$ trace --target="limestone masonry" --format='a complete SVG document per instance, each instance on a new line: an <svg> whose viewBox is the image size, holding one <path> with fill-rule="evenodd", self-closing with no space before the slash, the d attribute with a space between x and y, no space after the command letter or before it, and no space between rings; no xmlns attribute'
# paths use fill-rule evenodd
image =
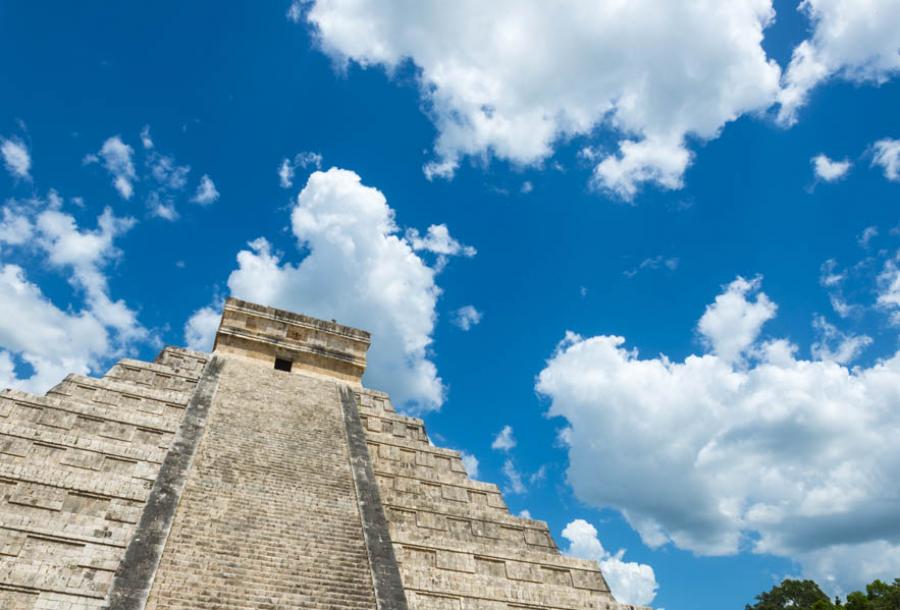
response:
<svg viewBox="0 0 900 610"><path fill-rule="evenodd" d="M614 600L596 563L560 555L544 522L511 516L496 485L470 480L457 452L431 445L421 420L396 413L386 394L361 387L370 336L367 332L229 298L211 355L168 347L151 363L125 359L112 367L101 380L72 374L42 397L8 389L0 393L0 610L193 610L197 609L436 610L626 610Z"/></svg>

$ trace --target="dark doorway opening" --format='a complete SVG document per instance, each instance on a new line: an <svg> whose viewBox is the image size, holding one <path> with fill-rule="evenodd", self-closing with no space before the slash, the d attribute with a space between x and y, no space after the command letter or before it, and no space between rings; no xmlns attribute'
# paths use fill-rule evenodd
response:
<svg viewBox="0 0 900 610"><path fill-rule="evenodd" d="M292 361L287 359L277 358L276 357L274 365L275 370L278 370L288 372L292 371Z"/></svg>

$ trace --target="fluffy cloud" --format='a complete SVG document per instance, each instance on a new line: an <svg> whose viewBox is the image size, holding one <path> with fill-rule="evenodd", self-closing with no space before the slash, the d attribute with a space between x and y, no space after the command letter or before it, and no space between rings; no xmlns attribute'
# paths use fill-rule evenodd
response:
<svg viewBox="0 0 900 610"><path fill-rule="evenodd" d="M824 154L819 154L812 158L811 160L816 178L828 182L833 182L842 178L847 174L851 167L851 162L845 159L841 161L833 160L828 157Z"/></svg>
<svg viewBox="0 0 900 610"><path fill-rule="evenodd" d="M431 225L423 237L417 229L411 228L406 231L406 238L414 250L430 252L438 255L436 266L437 271L442 270L451 256L458 256L473 257L477 253L474 247L464 245L450 236L449 231L445 224Z"/></svg>
<svg viewBox="0 0 900 610"><path fill-rule="evenodd" d="M140 133L141 147L137 152L118 135L107 138L98 154L88 154L84 160L86 164L101 162L113 178L113 185L124 199L129 199L134 195L137 183L143 185L143 198L151 216L174 222L180 217L177 204L185 195L191 169L189 165L178 164L174 156L161 153L151 137L149 126L144 126ZM220 195L210 175L203 174L190 201L202 205L212 204ZM136 155L140 162L136 164Z"/></svg>
<svg viewBox="0 0 900 610"><path fill-rule="evenodd" d="M7 171L16 178L25 179L30 179L31 158L27 147L24 142L16 138L12 139L8 139L0 138L0 149Z"/></svg>
<svg viewBox="0 0 900 610"><path fill-rule="evenodd" d="M736 362L750 346L754 344L764 323L775 316L776 307L764 293L759 292L761 277L749 281L739 276L706 309L698 324L698 330L705 342L717 356L727 362ZM746 299L749 294L756 294L753 301Z"/></svg>
<svg viewBox="0 0 900 610"><path fill-rule="evenodd" d="M479 462L475 455L462 451L461 454L461 460L468 476L473 479L477 479L479 472Z"/></svg>
<svg viewBox="0 0 900 610"><path fill-rule="evenodd" d="M890 313L892 325L900 326L900 254L899 254L886 262L882 271L878 277L878 282L880 290L877 300L877 305Z"/></svg>
<svg viewBox="0 0 900 610"><path fill-rule="evenodd" d="M120 136L115 135L105 141L97 155L88 155L85 159L85 163L94 163L102 160L104 166L113 178L113 185L123 199L130 199L134 190L133 184L137 177L133 159L134 149L122 140Z"/></svg>
<svg viewBox="0 0 900 610"><path fill-rule="evenodd" d="M691 157L686 142L715 138L727 123L746 113L765 110L777 97L781 71L762 49L763 32L774 16L770 0L699 1L690 3L653 0L605 3L586 0L568 3L564 9L538 0L446 3L361 0L297 1L288 14L295 21L305 18L315 31L322 49L343 66L352 61L364 67L379 66L392 73L410 62L415 65L428 111L438 130L434 160L425 167L428 177L452 176L462 158L495 156L519 165L538 165L551 156L557 143L573 137L591 138L611 133L618 139L617 150L607 150L596 157L595 185L629 199L647 181L669 189L679 188Z"/></svg>
<svg viewBox="0 0 900 610"><path fill-rule="evenodd" d="M202 307L193 314L185 324L184 333L186 346L190 349L206 352L211 351L220 320L221 316L221 304L218 305Z"/></svg>
<svg viewBox="0 0 900 610"><path fill-rule="evenodd" d="M703 554L731 554L744 550L781 555L799 561L805 573L838 589L856 587L875 577L894 577L900 563L900 503L892 485L900 471L900 353L867 367L847 368L833 359L807 360L796 357L797 348L784 340L757 341L761 324L775 313L775 305L759 291L759 283L738 279L709 307L703 317L719 316L739 339L722 345L726 325L713 325L703 329L713 353L689 356L679 363L662 356L644 359L619 336L580 337L569 332L537 379L537 390L551 400L550 415L568 419L569 480L579 498L594 505L619 509L648 545L672 544ZM743 351L748 361L733 357Z"/></svg>
<svg viewBox="0 0 900 610"><path fill-rule="evenodd" d="M437 268L428 264L399 231L393 212L381 191L362 184L360 177L352 171L333 168L325 172L314 172L299 195L291 216L293 233L300 248L309 253L297 264L285 262L263 237L250 242L250 248L237 253L238 268L228 277L228 286L233 296L326 319L334 319L372 332L373 340L368 359L367 384L390 392L395 402L409 411L425 411L439 408L444 398L444 387L429 353L436 318L435 307L441 291L436 282ZM458 243L447 235L447 243ZM438 259L452 254L437 254Z"/></svg>
<svg viewBox="0 0 900 610"><path fill-rule="evenodd" d="M7 200L0 211L0 244L3 256L18 255L24 260L34 260L42 267L66 278L73 290L64 306L57 306L29 276L29 272L18 264L0 264L0 387L10 386L37 393L45 391L69 373L94 373L110 359L125 354L135 343L149 339L149 332L138 321L136 313L124 301L111 298L107 269L121 257L115 242L135 225L133 218L115 216L109 207L98 215L94 229L80 226L75 217L63 210L64 199L52 188L44 199L35 195L25 200ZM132 150L116 136L106 141L97 155L89 155L84 162L101 163L113 174L116 186L125 198L132 195L131 181L135 178ZM27 173L27 151L17 162L19 170ZM72 198L80 208L85 204L80 198Z"/></svg>
<svg viewBox="0 0 900 610"><path fill-rule="evenodd" d="M598 539L596 528L585 520L577 519L567 524L562 533L563 538L570 542L565 554L600 562L601 569L616 600L623 604L649 605L655 597L658 587L652 567L645 564L623 561L625 551L621 550L615 554L610 554Z"/></svg>
<svg viewBox="0 0 900 610"><path fill-rule="evenodd" d="M456 310L454 314L453 321L454 324L464 331L468 331L474 326L480 323L483 314L469 304Z"/></svg>
<svg viewBox="0 0 900 610"><path fill-rule="evenodd" d="M882 168L886 178L891 181L900 181L900 140L890 139L883 139L876 142L873 146L873 165L877 165Z"/></svg>
<svg viewBox="0 0 900 610"><path fill-rule="evenodd" d="M76 292L84 298L80 310L72 306L60 309L44 295L40 287L29 281L25 270L17 265L3 264L0 282L0 385L17 387L35 392L44 391L70 372L86 373L94 370L105 360L123 353L133 342L146 339L149 333L138 321L135 313L121 300L111 299L105 269L120 256L114 241L133 227L134 219L115 217L108 208L98 217L96 229L84 229L77 224L74 217L61 211L62 198L51 190L46 200L34 199L23 202L9 201L3 209L0 225L0 244L39 256L44 265L65 275ZM17 370L16 362L26 366Z"/></svg>
<svg viewBox="0 0 900 610"><path fill-rule="evenodd" d="M799 6L813 24L813 32L810 38L802 42L794 49L791 61L784 75L783 88L779 94L780 108L778 118L784 124L794 124L799 109L807 102L809 93L815 86L834 76L857 82L867 81L881 83L900 71L900 29L896 25L900 20L900 5L894 0L802 0Z"/></svg>
<svg viewBox="0 0 900 610"><path fill-rule="evenodd" d="M70 273L70 282L76 287L83 290L89 310L101 323L115 330L124 342L146 338L147 331L138 323L136 315L122 300L113 301L109 295L107 279L101 268L119 256L119 251L114 245L114 239L128 231L134 224L134 219L115 217L108 207L97 219L97 229L90 231L80 231L73 217L58 210L46 210L38 215L35 223L38 231L38 243L47 255L47 261L52 265Z"/></svg>
<svg viewBox="0 0 900 610"><path fill-rule="evenodd" d="M16 246L25 244L31 239L33 232L33 226L30 218L9 206L5 206L2 210L2 220L0 220L0 245L6 244Z"/></svg>
<svg viewBox="0 0 900 610"><path fill-rule="evenodd" d="M204 174L191 201L203 205L207 205L214 202L219 198L220 194L216 188L215 184L209 176Z"/></svg>
<svg viewBox="0 0 900 610"><path fill-rule="evenodd" d="M97 317L86 311L76 313L59 309L51 303L36 285L28 281L24 270L19 266L7 264L0 267L0 386L17 388L41 393L72 372L86 374L95 366L99 358L111 351L107 330ZM17 354L31 369L31 375L19 378L14 371L11 353Z"/></svg>
<svg viewBox="0 0 900 610"><path fill-rule="evenodd" d="M508 452L516 446L516 441L514 437L513 430L510 425L505 425L495 438L491 446L494 450L506 451Z"/></svg>
<svg viewBox="0 0 900 610"><path fill-rule="evenodd" d="M472 257L477 253L474 247L464 245L450 236L449 231L446 225L430 225L425 236L421 236L418 230L411 228L406 231L406 237L414 250L419 251L424 250L437 254L447 256L463 255L467 257Z"/></svg>

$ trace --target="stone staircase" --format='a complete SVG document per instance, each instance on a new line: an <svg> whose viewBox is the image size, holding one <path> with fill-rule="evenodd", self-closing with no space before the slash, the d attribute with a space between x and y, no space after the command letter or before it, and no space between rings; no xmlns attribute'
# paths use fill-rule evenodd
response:
<svg viewBox="0 0 900 610"><path fill-rule="evenodd" d="M350 466L338 384L331 381L277 371L265 366L226 358L212 413L181 502L147 606L148 610L295 608L340 610L375 609L372 581Z"/></svg>

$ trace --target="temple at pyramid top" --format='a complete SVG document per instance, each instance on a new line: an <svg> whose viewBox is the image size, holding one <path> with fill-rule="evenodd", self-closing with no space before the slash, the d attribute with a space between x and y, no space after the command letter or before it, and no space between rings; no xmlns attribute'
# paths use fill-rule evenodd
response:
<svg viewBox="0 0 900 610"><path fill-rule="evenodd" d="M222 318L216 336L213 352L241 356L270 363L279 370L304 372L332 377L345 381L359 383L366 367L366 353L370 344L370 334L365 331L291 312L263 306L230 297L225 303Z"/></svg>

